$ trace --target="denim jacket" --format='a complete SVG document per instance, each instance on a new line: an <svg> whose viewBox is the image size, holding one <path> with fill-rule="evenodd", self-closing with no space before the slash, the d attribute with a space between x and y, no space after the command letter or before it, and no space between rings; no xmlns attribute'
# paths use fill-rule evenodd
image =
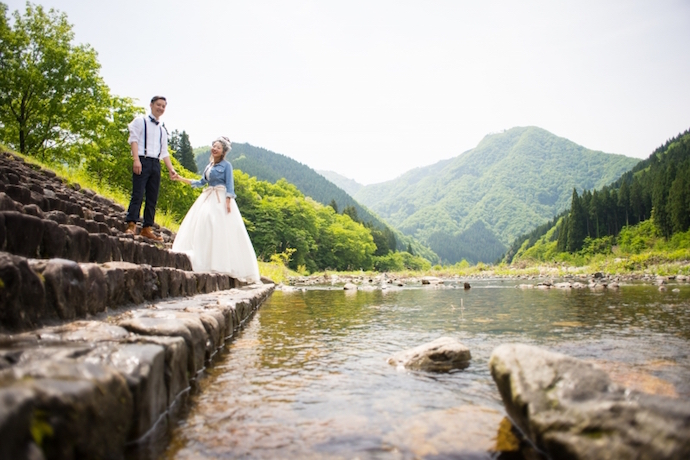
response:
<svg viewBox="0 0 690 460"><path fill-rule="evenodd" d="M224 185L226 189L226 197L235 198L233 170L232 166L227 160L223 160L216 164L209 164L204 171L200 180L192 181L191 184L194 187L201 187L207 184L212 187L220 185ZM206 178L207 174L208 170L208 179Z"/></svg>

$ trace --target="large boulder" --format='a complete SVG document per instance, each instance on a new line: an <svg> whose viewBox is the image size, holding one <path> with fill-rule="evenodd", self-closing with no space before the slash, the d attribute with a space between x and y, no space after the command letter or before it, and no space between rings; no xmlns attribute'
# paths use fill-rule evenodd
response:
<svg viewBox="0 0 690 460"><path fill-rule="evenodd" d="M506 344L498 347L493 351L490 361L490 369L511 419L532 442L550 458L567 459L690 459L690 402L661 396L642 394L614 385L604 371L587 362L532 346L519 344Z"/></svg>
<svg viewBox="0 0 690 460"><path fill-rule="evenodd" d="M458 340L447 337L442 337L431 342L399 353L387 359L389 364L404 367L409 369L433 371L438 372L446 372L455 369L462 369L468 367L471 356L470 350Z"/></svg>

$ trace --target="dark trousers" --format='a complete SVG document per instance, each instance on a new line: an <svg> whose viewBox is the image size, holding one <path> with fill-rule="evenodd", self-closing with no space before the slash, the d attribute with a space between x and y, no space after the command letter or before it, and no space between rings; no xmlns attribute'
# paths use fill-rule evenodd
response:
<svg viewBox="0 0 690 460"><path fill-rule="evenodd" d="M144 196L146 196L143 225L144 227L153 226L154 222L157 201L159 193L161 173L161 169L159 160L154 158L140 156L140 160L142 164L142 169L141 174L133 174L133 186L130 204L127 212L126 222L138 222L142 203Z"/></svg>

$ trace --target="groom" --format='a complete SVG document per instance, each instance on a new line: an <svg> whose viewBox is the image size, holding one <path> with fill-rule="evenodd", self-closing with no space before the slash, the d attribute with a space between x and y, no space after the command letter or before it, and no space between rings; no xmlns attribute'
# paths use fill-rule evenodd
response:
<svg viewBox="0 0 690 460"><path fill-rule="evenodd" d="M127 225L126 233L136 235L136 223L139 219L142 202L145 194L145 204L143 226L140 235L154 241L164 241L160 236L155 235L152 228L154 222L156 207L160 185L160 160L164 161L168 170L170 179L174 179L177 175L170 160L168 150L168 131L160 121L160 117L164 114L167 104L166 98L162 96L154 96L151 100L150 107L151 111L148 116L137 116L128 126L130 135L128 141L131 147L131 152L133 160L133 174L132 179L133 185L131 198L126 219Z"/></svg>

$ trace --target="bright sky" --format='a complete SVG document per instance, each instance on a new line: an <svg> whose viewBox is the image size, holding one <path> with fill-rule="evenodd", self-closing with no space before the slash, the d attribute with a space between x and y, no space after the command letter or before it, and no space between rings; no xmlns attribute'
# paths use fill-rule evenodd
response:
<svg viewBox="0 0 690 460"><path fill-rule="evenodd" d="M43 0L36 3L63 11L74 26L75 42L90 44L99 54L103 77L115 95L134 97L145 108L154 93L167 96L166 127L188 132L193 146L207 145L220 134L280 153L316 169L332 170L366 185L392 179L413 168L428 165L474 148L485 135L517 126L538 126L590 149L644 158L667 140L690 127L690 0L463 1L459 0L245 0L121 0L105 2L90 0ZM24 1L2 0L12 11L25 8Z"/></svg>

